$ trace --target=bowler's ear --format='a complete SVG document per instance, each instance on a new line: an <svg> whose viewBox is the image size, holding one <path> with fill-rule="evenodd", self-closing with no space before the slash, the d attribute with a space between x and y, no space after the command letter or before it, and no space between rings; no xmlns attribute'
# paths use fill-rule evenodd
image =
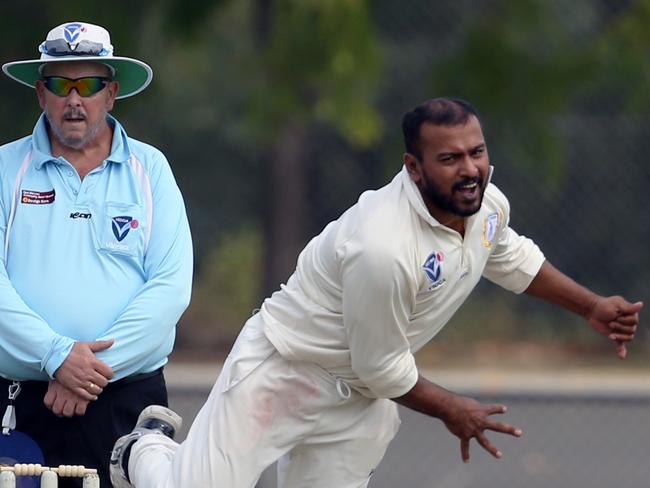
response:
<svg viewBox="0 0 650 488"><path fill-rule="evenodd" d="M403 162L411 179L416 183L420 181L421 177L421 165L419 161L416 156L411 153L407 152L403 154Z"/></svg>

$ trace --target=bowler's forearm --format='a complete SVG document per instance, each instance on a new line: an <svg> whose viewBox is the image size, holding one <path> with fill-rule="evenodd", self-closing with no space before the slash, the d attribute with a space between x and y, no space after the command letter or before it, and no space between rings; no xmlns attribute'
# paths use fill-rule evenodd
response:
<svg viewBox="0 0 650 488"><path fill-rule="evenodd" d="M401 397L393 398L394 401L408 408L433 417L444 419L451 408L455 395L441 387L427 380L420 375L416 384L410 391Z"/></svg>
<svg viewBox="0 0 650 488"><path fill-rule="evenodd" d="M561 272L546 260L525 292L526 294L537 297L562 307L581 316L585 317L593 308L595 304L600 297L590 290L576 282Z"/></svg>

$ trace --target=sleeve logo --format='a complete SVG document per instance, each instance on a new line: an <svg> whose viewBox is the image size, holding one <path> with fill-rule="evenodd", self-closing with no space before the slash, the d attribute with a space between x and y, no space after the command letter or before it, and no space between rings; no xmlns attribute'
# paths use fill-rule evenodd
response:
<svg viewBox="0 0 650 488"><path fill-rule="evenodd" d="M491 247L498 228L499 222L499 214L495 212L488 215L485 220L483 226L483 231L482 240L483 246L489 249Z"/></svg>

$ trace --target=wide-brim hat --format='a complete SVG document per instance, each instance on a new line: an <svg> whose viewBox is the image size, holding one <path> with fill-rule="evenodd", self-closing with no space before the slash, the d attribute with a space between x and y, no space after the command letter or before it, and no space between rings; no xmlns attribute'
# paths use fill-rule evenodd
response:
<svg viewBox="0 0 650 488"><path fill-rule="evenodd" d="M136 94L147 88L153 77L153 71L146 63L132 58L114 56L109 34L107 30L99 26L82 22L70 22L57 26L49 32L45 41L39 45L39 51L41 55L39 59L10 62L2 66L3 72L11 78L34 89L36 81L42 78L42 69L45 64L55 62L83 62L95 61L107 65L112 71L112 78L120 83L117 99L125 98Z"/></svg>

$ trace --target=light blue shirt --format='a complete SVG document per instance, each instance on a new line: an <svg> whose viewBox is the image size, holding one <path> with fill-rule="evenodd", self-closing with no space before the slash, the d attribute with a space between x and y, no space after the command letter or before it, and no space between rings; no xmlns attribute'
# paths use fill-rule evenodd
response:
<svg viewBox="0 0 650 488"><path fill-rule="evenodd" d="M0 268L0 375L15 380L46 380L51 378L70 352L74 342L114 338L113 346L95 355L113 369L116 380L132 374L153 371L166 363L174 343L176 323L189 303L193 268L192 243L183 200L166 158L159 150L129 137L117 121L109 116L108 120L114 131L111 152L105 161L81 180L76 170L66 159L52 157L44 116L40 116L32 135L0 147L0 244L4 243Z"/></svg>

